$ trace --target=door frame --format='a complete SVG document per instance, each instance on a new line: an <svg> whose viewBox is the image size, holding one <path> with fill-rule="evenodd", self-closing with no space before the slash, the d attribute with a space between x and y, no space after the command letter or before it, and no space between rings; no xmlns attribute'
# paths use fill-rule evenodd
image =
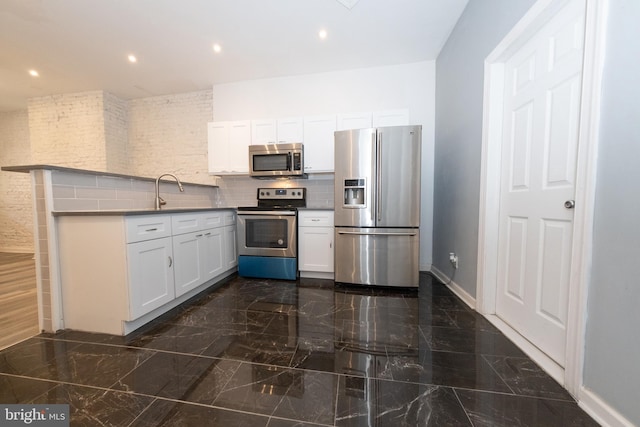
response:
<svg viewBox="0 0 640 427"><path fill-rule="evenodd" d="M587 305L587 295L590 279L595 195L601 83L605 49L605 27L607 19L607 0L581 0L586 2L584 53L581 91L579 136L576 172L576 207L574 217L571 266L569 284L569 302L567 324L566 360L564 369L495 315L497 278L500 185L501 171L503 94L505 61L548 21L559 9L573 0L538 0L489 55L485 60L482 147L476 302L478 311L484 315L573 395L577 396L582 386Z"/></svg>

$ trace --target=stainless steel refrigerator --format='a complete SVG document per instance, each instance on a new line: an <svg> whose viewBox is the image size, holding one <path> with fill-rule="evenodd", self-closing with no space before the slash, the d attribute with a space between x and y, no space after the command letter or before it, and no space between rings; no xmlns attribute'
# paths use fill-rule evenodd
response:
<svg viewBox="0 0 640 427"><path fill-rule="evenodd" d="M354 284L407 287L417 287L419 279L420 168L421 160L421 126L395 126L389 127L339 131L335 132L335 281Z"/></svg>

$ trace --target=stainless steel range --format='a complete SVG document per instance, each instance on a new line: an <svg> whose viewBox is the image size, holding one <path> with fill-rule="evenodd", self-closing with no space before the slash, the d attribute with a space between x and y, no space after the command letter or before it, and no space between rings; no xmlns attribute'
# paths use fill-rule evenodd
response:
<svg viewBox="0 0 640 427"><path fill-rule="evenodd" d="M257 206L245 207L239 207L237 216L238 222L238 272L239 276L292 280L296 280L298 271L297 262L297 208L306 207L306 188L257 188Z"/></svg>

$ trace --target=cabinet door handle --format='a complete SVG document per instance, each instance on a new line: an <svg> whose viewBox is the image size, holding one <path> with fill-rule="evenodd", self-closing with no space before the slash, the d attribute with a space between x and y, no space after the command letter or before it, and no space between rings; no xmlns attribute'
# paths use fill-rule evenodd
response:
<svg viewBox="0 0 640 427"><path fill-rule="evenodd" d="M156 231L159 229L155 228L150 228L152 229L147 229L146 232L149 232Z"/></svg>
<svg viewBox="0 0 640 427"><path fill-rule="evenodd" d="M330 242L330 250L332 247L332 242Z"/></svg>
<svg viewBox="0 0 640 427"><path fill-rule="evenodd" d="M407 236L411 237L412 236L416 236L416 232L411 233L389 232L356 232L342 231L338 231L338 234L343 235L355 235L370 236L368 235L375 236Z"/></svg>
<svg viewBox="0 0 640 427"><path fill-rule="evenodd" d="M168 257L169 263L169 267L172 267L172 262L173 264L172 257L170 256Z"/></svg>
<svg viewBox="0 0 640 427"><path fill-rule="evenodd" d="M205 236L210 236L211 234L211 232L207 232L206 234L205 232Z"/></svg>
<svg viewBox="0 0 640 427"><path fill-rule="evenodd" d="M376 194L376 198L377 216L376 221L381 221L382 209L382 190L381 190L383 178L382 177L382 132L379 132L378 137L378 143L376 152L377 160L377 170L376 168L377 175Z"/></svg>
<svg viewBox="0 0 640 427"><path fill-rule="evenodd" d="M317 219L311 219L312 222L318 222L321 220Z"/></svg>
<svg viewBox="0 0 640 427"><path fill-rule="evenodd" d="M195 236L196 238L204 236L202 235L204 234L199 234Z"/></svg>

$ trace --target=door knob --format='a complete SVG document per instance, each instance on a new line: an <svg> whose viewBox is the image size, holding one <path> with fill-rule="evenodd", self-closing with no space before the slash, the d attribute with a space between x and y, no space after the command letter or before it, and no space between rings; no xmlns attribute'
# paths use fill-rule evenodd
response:
<svg viewBox="0 0 640 427"><path fill-rule="evenodd" d="M566 202L565 200L564 207L567 209L573 209L575 206L575 200L567 200Z"/></svg>

